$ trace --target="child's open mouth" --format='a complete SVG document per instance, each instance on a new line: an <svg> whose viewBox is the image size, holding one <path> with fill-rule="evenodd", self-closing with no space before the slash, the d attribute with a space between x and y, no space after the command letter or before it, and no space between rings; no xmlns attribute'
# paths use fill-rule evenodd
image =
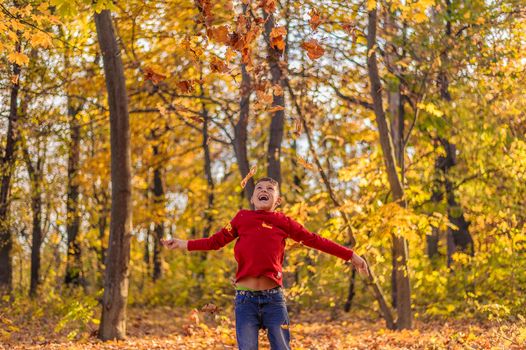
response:
<svg viewBox="0 0 526 350"><path fill-rule="evenodd" d="M260 195L259 197L258 195L258 200L262 201L266 201L269 200L269 196L265 195Z"/></svg>

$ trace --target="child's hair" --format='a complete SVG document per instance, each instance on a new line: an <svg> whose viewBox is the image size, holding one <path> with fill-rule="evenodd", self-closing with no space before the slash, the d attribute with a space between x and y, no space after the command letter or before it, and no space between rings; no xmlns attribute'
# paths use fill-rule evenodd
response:
<svg viewBox="0 0 526 350"><path fill-rule="evenodd" d="M258 179L255 183L255 185L259 184L261 182L269 182L273 185L279 188L279 182L274 179L270 177L265 177Z"/></svg>

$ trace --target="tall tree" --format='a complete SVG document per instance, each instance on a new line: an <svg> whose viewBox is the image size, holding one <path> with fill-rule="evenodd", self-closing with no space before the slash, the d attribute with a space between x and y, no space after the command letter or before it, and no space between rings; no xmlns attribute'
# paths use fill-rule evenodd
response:
<svg viewBox="0 0 526 350"><path fill-rule="evenodd" d="M24 135L20 139L21 141L23 154L30 180L31 196L32 222L31 266L30 283L29 295L33 298L37 295L37 291L40 283L41 257L41 248L43 239L42 222L42 218L43 200L42 196L43 188L44 166L46 158L46 147L42 144L46 141L41 139L41 135L34 136L36 145L34 152L37 155L35 161L32 158ZM27 117L27 101L24 101L21 109L23 115Z"/></svg>
<svg viewBox="0 0 526 350"><path fill-rule="evenodd" d="M398 173L396 166L395 150L387 122L385 112L383 107L382 88L376 57L376 51L377 11L375 7L368 12L367 53L367 65L370 83L370 91L373 101L373 106L376 118L376 122L378 129L383 156L391 191L393 196L393 200L401 206L406 207L403 185ZM397 313L398 317L396 323L396 329L407 329L412 327L411 294L407 262L408 258L408 251L407 240L402 236L395 233L392 235L394 260L398 263L395 267L396 283L396 299Z"/></svg>
<svg viewBox="0 0 526 350"><path fill-rule="evenodd" d="M68 163L66 217L67 243L67 258L65 280L65 284L80 285L82 281L81 276L81 248L78 240L78 236L80 225L79 198L80 190L78 179L78 175L80 163L80 146L81 136L78 115L83 105L74 106L73 98L68 96L67 101L67 105L69 132Z"/></svg>
<svg viewBox="0 0 526 350"><path fill-rule="evenodd" d="M10 102L6 143L1 160L0 169L1 174L0 195L0 294L10 293L12 288L12 269L11 252L13 240L9 222L9 195L11 183L11 178L14 172L17 134L18 116L18 100L20 75L21 69L19 64L15 63L12 67L13 76L17 78L11 81L10 96ZM21 53L21 41L19 40L16 45L16 52Z"/></svg>
<svg viewBox="0 0 526 350"><path fill-rule="evenodd" d="M123 65L120 51L112 21L110 10L104 10L95 14L95 21L99 45L102 53L110 114L111 175L112 200L109 244L107 254L101 320L99 330L99 337L104 340L115 339L123 339L126 335L126 311L128 292L128 286L131 232L132 227L131 214L131 170L130 137L128 102Z"/></svg>
<svg viewBox="0 0 526 350"><path fill-rule="evenodd" d="M272 44L271 35L272 31L275 27L274 15L263 10L265 22L264 28L268 54L267 59L271 75L271 80L273 87L279 86L281 93L273 93L272 107L284 107L285 99L283 92L285 85L283 79L282 62L280 59L284 51ZM281 184L281 147L283 136L285 113L285 108L274 111L270 124L269 141L267 153L267 172L268 176L274 179ZM285 41L285 46L288 44Z"/></svg>

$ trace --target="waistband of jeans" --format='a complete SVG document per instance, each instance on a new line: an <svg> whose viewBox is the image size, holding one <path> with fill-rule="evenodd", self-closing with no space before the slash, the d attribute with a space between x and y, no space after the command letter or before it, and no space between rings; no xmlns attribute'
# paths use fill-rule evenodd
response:
<svg viewBox="0 0 526 350"><path fill-rule="evenodd" d="M254 291L240 290L236 290L236 295L241 295L258 296L272 294L280 293L282 291L282 287L281 286L277 286L277 287L270 289L266 290Z"/></svg>

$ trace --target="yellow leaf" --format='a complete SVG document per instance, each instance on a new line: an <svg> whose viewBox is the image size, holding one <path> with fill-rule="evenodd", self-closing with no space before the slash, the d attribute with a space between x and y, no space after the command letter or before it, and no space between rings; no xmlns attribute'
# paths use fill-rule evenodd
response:
<svg viewBox="0 0 526 350"><path fill-rule="evenodd" d="M39 31L38 32L32 35L31 36L30 41L32 46L37 47L48 48L53 46L51 37L47 34L43 32Z"/></svg>
<svg viewBox="0 0 526 350"><path fill-rule="evenodd" d="M376 0L367 0L367 11L371 11L375 9L377 5Z"/></svg>
<svg viewBox="0 0 526 350"><path fill-rule="evenodd" d="M21 66L27 65L29 62L29 57L26 55L20 52L12 52L7 57L9 62L14 63Z"/></svg>

